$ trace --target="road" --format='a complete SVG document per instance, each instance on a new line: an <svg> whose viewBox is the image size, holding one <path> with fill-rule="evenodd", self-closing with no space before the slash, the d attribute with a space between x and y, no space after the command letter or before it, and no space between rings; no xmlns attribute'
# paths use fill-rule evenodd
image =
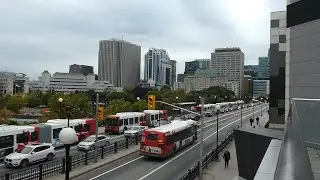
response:
<svg viewBox="0 0 320 180"><path fill-rule="evenodd" d="M117 180L121 179L132 180L153 180L176 179L185 174L188 169L194 166L199 159L199 146L200 142L199 141L178 153L174 157L166 160L162 160L150 159L139 155L138 152L125 157L84 174L74 179L79 180L102 180L106 179L111 180ZM240 123L240 111L233 111L223 115L219 119L219 141L224 140L227 135L232 132L233 129L238 127ZM216 117L211 118L207 118L205 122L203 150L203 154L207 154L212 148L216 146L216 122L215 124ZM247 109L243 110L243 123L249 123L249 118L252 117L252 107ZM255 114L260 115L260 106L255 109ZM267 105L264 105L263 110L267 110Z"/></svg>

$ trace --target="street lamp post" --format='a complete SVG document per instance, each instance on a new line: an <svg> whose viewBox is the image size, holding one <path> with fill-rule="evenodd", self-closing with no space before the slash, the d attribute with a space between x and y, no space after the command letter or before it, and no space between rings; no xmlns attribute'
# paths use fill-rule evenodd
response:
<svg viewBox="0 0 320 180"><path fill-rule="evenodd" d="M254 104L255 106L254 101L251 101L253 102L253 121L254 119Z"/></svg>
<svg viewBox="0 0 320 180"><path fill-rule="evenodd" d="M264 104L261 104L261 117L262 115L262 105ZM263 103L263 98L261 98L261 102Z"/></svg>
<svg viewBox="0 0 320 180"><path fill-rule="evenodd" d="M137 99L138 102L140 99L140 97L135 98Z"/></svg>
<svg viewBox="0 0 320 180"><path fill-rule="evenodd" d="M95 140L96 138L95 147L95 157L94 162L97 162L98 160L98 126L99 128L98 123L98 121L99 117L98 119L99 114L98 116L99 101L99 95L97 92L96 97L96 130L95 137L96 135Z"/></svg>
<svg viewBox="0 0 320 180"><path fill-rule="evenodd" d="M62 129L59 134L59 138L64 145L65 146L66 158L65 156L66 161L65 166L65 180L69 180L70 166L71 165L70 158L70 145L77 141L77 136L75 130L69 127L66 128Z"/></svg>
<svg viewBox="0 0 320 180"><path fill-rule="evenodd" d="M202 180L202 167L203 151L203 132L204 116L204 98L202 97L200 97L201 103L201 125L200 123L201 128L201 132L200 136L201 134L200 150L200 158L199 167L200 165L199 170L199 179Z"/></svg>
<svg viewBox="0 0 320 180"><path fill-rule="evenodd" d="M241 114L240 113L241 116L241 129L242 127L242 117L243 105L241 105L241 110L240 108L241 112L240 110Z"/></svg>
<svg viewBox="0 0 320 180"><path fill-rule="evenodd" d="M218 148L219 138L219 116L218 112L216 114L217 118L216 122L217 120L216 127L216 152L217 152L218 152ZM219 158L218 153L217 153L216 154L216 159L218 159Z"/></svg>
<svg viewBox="0 0 320 180"><path fill-rule="evenodd" d="M70 113L71 107L69 106L66 107L67 113L67 127L69 127Z"/></svg>
<svg viewBox="0 0 320 180"><path fill-rule="evenodd" d="M62 106L63 98L59 98L58 100L60 108L60 118L62 118Z"/></svg>

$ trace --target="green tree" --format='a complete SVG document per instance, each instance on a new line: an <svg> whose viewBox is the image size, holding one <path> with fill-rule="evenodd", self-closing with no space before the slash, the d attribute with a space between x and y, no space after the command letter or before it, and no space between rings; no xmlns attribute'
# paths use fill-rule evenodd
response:
<svg viewBox="0 0 320 180"><path fill-rule="evenodd" d="M25 95L26 106L31 108L35 108L39 106L40 104L41 106L41 97L39 93L27 93L29 94Z"/></svg>
<svg viewBox="0 0 320 180"><path fill-rule="evenodd" d="M108 106L107 107L105 111L105 115L110 115L115 114L119 112L129 112L133 110L132 108L132 104L130 102L126 101L123 99L119 99L115 100L112 100Z"/></svg>
<svg viewBox="0 0 320 180"><path fill-rule="evenodd" d="M142 112L142 111L147 109L147 102L144 100L138 100L140 101L135 101L132 105L132 110L136 112L136 111L138 112Z"/></svg>
<svg viewBox="0 0 320 180"><path fill-rule="evenodd" d="M17 96L13 95L11 97L10 95L6 104L7 109L15 113L19 113L19 110L25 105L25 101L24 98L20 97L22 96Z"/></svg>

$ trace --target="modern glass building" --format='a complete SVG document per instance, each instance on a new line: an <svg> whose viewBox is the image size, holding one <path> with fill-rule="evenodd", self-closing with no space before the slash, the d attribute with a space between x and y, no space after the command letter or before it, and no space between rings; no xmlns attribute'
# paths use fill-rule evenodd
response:
<svg viewBox="0 0 320 180"><path fill-rule="evenodd" d="M270 76L270 61L269 57L259 57L258 73L258 77L269 78Z"/></svg>
<svg viewBox="0 0 320 180"><path fill-rule="evenodd" d="M256 79L254 79L253 82L253 97L259 97L263 96L264 97L268 97L269 93L270 83L270 81L266 79L260 79L262 80Z"/></svg>

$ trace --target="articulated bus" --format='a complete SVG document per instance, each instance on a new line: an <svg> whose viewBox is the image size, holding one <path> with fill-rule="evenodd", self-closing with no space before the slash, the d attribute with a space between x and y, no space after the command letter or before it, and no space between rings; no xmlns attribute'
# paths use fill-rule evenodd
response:
<svg viewBox="0 0 320 180"><path fill-rule="evenodd" d="M190 120L174 120L169 124L154 128L145 130L142 137L140 148L140 154L149 157L153 157L166 158L174 155L178 151L196 141L197 137L197 128L196 121Z"/></svg>
<svg viewBox="0 0 320 180"><path fill-rule="evenodd" d="M127 130L136 125L140 125L140 123L144 121L145 117L145 113L139 112L121 112L123 113L118 113L115 115L111 115L107 116L106 121L105 132L108 133L122 133Z"/></svg>
<svg viewBox="0 0 320 180"><path fill-rule="evenodd" d="M9 154L14 152L16 150L22 149L25 145L31 142L32 143L38 143L39 141L38 136L39 138L39 129L37 129L32 126L24 126L8 125L4 125L0 127L0 159L2 159Z"/></svg>

